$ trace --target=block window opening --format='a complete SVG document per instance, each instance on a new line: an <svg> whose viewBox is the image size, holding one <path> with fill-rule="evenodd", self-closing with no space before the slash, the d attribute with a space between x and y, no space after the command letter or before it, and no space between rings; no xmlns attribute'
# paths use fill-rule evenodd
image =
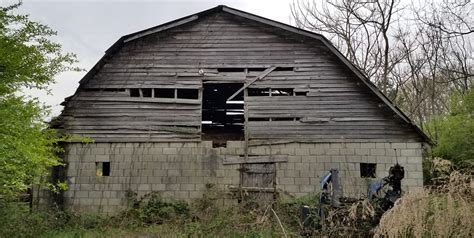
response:
<svg viewBox="0 0 474 238"><path fill-rule="evenodd" d="M362 178L375 178L376 176L376 164L374 163L360 163L360 174Z"/></svg>
<svg viewBox="0 0 474 238"><path fill-rule="evenodd" d="M103 176L110 176L110 162L96 162L96 176L102 177Z"/></svg>
<svg viewBox="0 0 474 238"><path fill-rule="evenodd" d="M186 99L198 99L199 97L199 91L196 89L177 89L177 98Z"/></svg>
<svg viewBox="0 0 474 238"><path fill-rule="evenodd" d="M166 89L162 88L160 89L154 89L154 94L155 98L175 98L175 89Z"/></svg>
<svg viewBox="0 0 474 238"><path fill-rule="evenodd" d="M130 97L140 97L140 90L135 88L131 89L130 90Z"/></svg>
<svg viewBox="0 0 474 238"><path fill-rule="evenodd" d="M202 103L202 140L212 140L214 147L225 147L227 140L243 140L244 136L244 101L243 92L238 95L231 101L226 100L244 85L242 84L224 83L222 84L204 84Z"/></svg>

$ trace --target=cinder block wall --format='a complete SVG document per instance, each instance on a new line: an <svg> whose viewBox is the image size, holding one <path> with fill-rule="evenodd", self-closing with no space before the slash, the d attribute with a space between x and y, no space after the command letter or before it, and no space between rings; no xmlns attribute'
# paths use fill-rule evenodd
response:
<svg viewBox="0 0 474 238"><path fill-rule="evenodd" d="M112 214L125 208L127 204L126 193L129 189L140 196L153 191L159 191L163 197L189 201L201 197L207 184L215 184L219 190L227 190L228 185L238 185L240 180L239 165L223 165L222 161L227 156L235 156L244 154L243 141L229 141L226 148L213 148L210 141L194 143L95 143L91 144L71 143L66 146L67 178L70 188L64 193L66 206L78 211ZM339 169L345 196L362 196L366 194L368 179L360 177L360 163L377 163L376 176L380 178L387 176L389 167L398 162L405 167L406 174L403 184L405 191L422 187L422 143L291 143L268 146L258 146L250 147L249 154L260 155L280 154L288 155L288 163L277 163L277 188L298 196L319 191L319 179L332 168ZM110 162L111 169L110 176L96 177L96 162Z"/></svg>

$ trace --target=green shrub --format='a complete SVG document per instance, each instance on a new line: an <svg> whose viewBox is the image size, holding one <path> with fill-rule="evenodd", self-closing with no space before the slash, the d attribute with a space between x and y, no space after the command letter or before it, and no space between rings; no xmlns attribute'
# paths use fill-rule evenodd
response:
<svg viewBox="0 0 474 238"><path fill-rule="evenodd" d="M29 205L25 203L9 202L2 202L0 205L0 237L35 237L50 230L65 227L68 219L66 213L55 211L57 210L45 211L40 211L30 212Z"/></svg>
<svg viewBox="0 0 474 238"><path fill-rule="evenodd" d="M474 90L472 89L463 95L454 95L451 100L450 113L449 115L443 118L439 118L431 122L428 128L436 132L433 137L436 144L433 149L433 156L440 157L453 161L456 165L473 164L474 156L474 122L473 118L474 108Z"/></svg>
<svg viewBox="0 0 474 238"><path fill-rule="evenodd" d="M150 197L148 201L138 207L138 214L141 221L145 223L152 224L161 224L166 221L176 220L176 219L187 216L189 212L188 204L179 201L173 202L168 202L163 200L159 194L153 193Z"/></svg>

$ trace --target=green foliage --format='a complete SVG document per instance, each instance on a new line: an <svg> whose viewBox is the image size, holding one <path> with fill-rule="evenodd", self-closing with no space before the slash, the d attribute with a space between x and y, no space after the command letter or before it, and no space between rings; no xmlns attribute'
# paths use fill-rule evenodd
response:
<svg viewBox="0 0 474 238"><path fill-rule="evenodd" d="M51 213L43 212L29 213L29 208L27 204L6 203L2 202L0 204L0 237L35 237L35 235L43 233L51 229L61 226L54 217Z"/></svg>
<svg viewBox="0 0 474 238"><path fill-rule="evenodd" d="M53 146L58 140L53 130L48 129L44 129L44 124L40 121L44 114L44 108L40 107L38 103L32 100L24 101L23 98L13 96L3 97L0 101L0 116L2 119L0 122L0 194L9 195L13 194L19 191L24 191L42 175L46 174L49 167L59 165L60 163L55 154L61 150L57 147Z"/></svg>
<svg viewBox="0 0 474 238"><path fill-rule="evenodd" d="M3 55L0 59L0 95L6 95L18 92L23 87L42 89L54 81L54 76L61 72L68 70L75 70L78 69L69 66L77 61L74 54L67 53L62 53L61 45L51 40L51 37L56 35L57 33L47 26L40 23L31 21L27 15L21 15L11 13L21 5L21 4L18 4L6 7L0 7L0 55Z"/></svg>
<svg viewBox="0 0 474 238"><path fill-rule="evenodd" d="M156 193L152 193L146 201L137 208L138 212L138 216L141 221L148 224L161 224L166 221L175 220L181 217L184 217L188 215L189 211L188 205L186 203L178 201L172 202L168 202L163 200L160 195Z"/></svg>
<svg viewBox="0 0 474 238"><path fill-rule="evenodd" d="M130 191L126 193L129 201L129 209L114 217L112 219L115 223L119 223L130 227L134 227L152 224L162 224L162 223L185 219L189 213L189 207L187 203L180 201L166 201L161 197L159 193L150 193L138 199L136 194Z"/></svg>
<svg viewBox="0 0 474 238"><path fill-rule="evenodd" d="M54 130L48 128L44 120L48 114L48 110L37 99L21 96L21 90L25 88L36 89L47 89L48 85L54 82L54 76L65 70L76 70L69 66L77 61L74 55L62 53L61 46L50 38L57 34L47 26L30 20L27 15L20 15L12 13L21 5L18 4L6 7L0 7L0 134L0 195L12 195L25 190L29 187L40 182L39 177L46 175L49 167L61 164L56 154L61 151L57 144L65 139L57 136Z"/></svg>
<svg viewBox="0 0 474 238"><path fill-rule="evenodd" d="M474 106L474 90L471 89L463 95L454 95L451 100L450 114L447 116L431 123L431 127L437 126L438 131L436 145L433 149L433 156L442 157L450 160L458 165L466 163L472 163L474 159L474 122L473 118Z"/></svg>

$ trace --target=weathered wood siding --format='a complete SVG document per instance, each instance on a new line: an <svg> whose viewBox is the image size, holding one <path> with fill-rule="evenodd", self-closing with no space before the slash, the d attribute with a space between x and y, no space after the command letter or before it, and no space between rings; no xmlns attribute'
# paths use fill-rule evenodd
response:
<svg viewBox="0 0 474 238"><path fill-rule="evenodd" d="M249 119L248 126L249 140L257 140L344 141L366 141L417 140L419 136L398 118L352 74L321 42L295 35L274 27L264 26L221 11L184 25L128 42L111 57L95 76L85 82L77 94L69 100L62 115L63 128L69 133L90 137L98 141L114 142L153 141L200 141L201 109L201 95L196 99L182 99L130 97L129 88L185 88L202 90L203 83L248 82L266 68L273 66L290 67L288 71L274 71L265 78L254 83L250 88L290 88L295 92L289 96L250 96L245 99ZM249 68L250 72L219 72L218 68ZM205 74L199 74L199 69L203 69ZM127 89L124 91L113 91L116 89Z"/></svg>

